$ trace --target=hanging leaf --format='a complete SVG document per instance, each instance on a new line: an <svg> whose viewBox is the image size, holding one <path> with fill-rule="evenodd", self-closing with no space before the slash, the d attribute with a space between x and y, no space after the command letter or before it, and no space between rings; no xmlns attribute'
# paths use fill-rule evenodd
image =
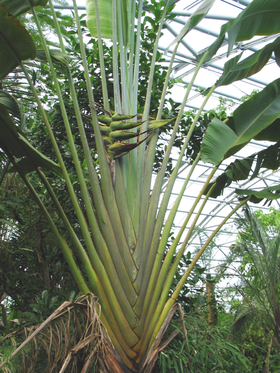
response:
<svg viewBox="0 0 280 373"><path fill-rule="evenodd" d="M254 158L254 156L252 156L241 160L237 160L232 163L226 168L225 172L218 177L215 181L210 183L206 189L204 194L207 194L210 189L214 185L213 189L212 189L210 197L212 198L216 198L222 194L224 189L230 185L233 181L246 180L249 176Z"/></svg>
<svg viewBox="0 0 280 373"><path fill-rule="evenodd" d="M250 180L251 180L258 176L260 169L263 168L274 170L278 169L280 165L280 141L277 142L277 143L261 151L241 160L237 160L230 164L226 169L215 181L210 183L207 188L204 194L208 194L207 193L213 185L213 188L210 195L212 198L216 198L222 194L224 189L230 185L234 181L247 180L251 172L252 174ZM252 165L255 165L254 171L253 169ZM275 136L280 140L280 135L279 137Z"/></svg>
<svg viewBox="0 0 280 373"><path fill-rule="evenodd" d="M236 189L235 191L238 195L246 197L250 196L251 197L249 201L254 203L258 203L262 201L264 199L268 200L272 200L279 199L280 197L280 185L276 185L278 186L269 187L262 190L254 191L255 190L241 189Z"/></svg>
<svg viewBox="0 0 280 373"><path fill-rule="evenodd" d="M255 0L247 6L245 10L235 19L228 22L228 26L226 27L226 31L228 34L229 41L228 56L232 50L234 43L246 40L250 40L252 38L256 35L269 35L276 34L280 32L280 25L278 21L280 14L280 2L277 0Z"/></svg>
<svg viewBox="0 0 280 373"><path fill-rule="evenodd" d="M70 61L71 61L70 57L57 50L53 49L55 50L49 50L52 61L52 62L61 66L68 66ZM48 64L48 61L44 50L36 50L36 59L46 64Z"/></svg>
<svg viewBox="0 0 280 373"><path fill-rule="evenodd" d="M215 84L216 88L220 86L227 85L239 80L249 77L258 72L265 66L271 57L272 53L276 54L280 53L280 37L273 42L267 45L263 48L240 62L239 61L242 56L243 52L237 56L233 58L226 63L224 67L223 73L220 77ZM203 95L207 95L210 89L210 88L203 92Z"/></svg>
<svg viewBox="0 0 280 373"><path fill-rule="evenodd" d="M0 103L4 105L13 116L19 119L21 119L21 114L19 106L17 102L11 95L6 92L2 91L0 91Z"/></svg>
<svg viewBox="0 0 280 373"><path fill-rule="evenodd" d="M19 15L27 12L31 9L29 0L0 0L0 4L2 4L8 11L11 14L15 17ZM32 2L33 6L44 6L46 5L48 0L33 0Z"/></svg>
<svg viewBox="0 0 280 373"><path fill-rule="evenodd" d="M280 118L278 118L266 128L260 132L255 136L254 137L255 140L262 141L270 141L275 142L280 140Z"/></svg>
<svg viewBox="0 0 280 373"><path fill-rule="evenodd" d="M20 64L21 61L31 58L35 58L36 53L36 49L31 37L24 27L11 15L7 13L9 12L0 4L0 79L4 78L11 71Z"/></svg>
<svg viewBox="0 0 280 373"><path fill-rule="evenodd" d="M238 107L231 118L225 123L216 118L209 125L202 143L201 152L201 159L205 162L209 162L216 165L221 161L231 155L244 146L253 138L272 123L279 117L280 109L280 78L270 84L262 91Z"/></svg>
<svg viewBox="0 0 280 373"><path fill-rule="evenodd" d="M24 173L28 173L35 170L39 167L42 167L52 171L58 174L61 174L61 170L59 166L54 162L43 155L34 148L28 141L20 130L14 123L9 115L8 111L4 105L0 104L0 130L1 134L0 141L0 147L2 147L4 151L8 151L16 158L22 158L16 163L20 166Z"/></svg>
<svg viewBox="0 0 280 373"><path fill-rule="evenodd" d="M280 165L280 141L277 142L277 143L271 146L256 154L256 164L255 169L252 176L251 175L251 179L255 178L258 174L260 169L263 168L274 170L278 169Z"/></svg>

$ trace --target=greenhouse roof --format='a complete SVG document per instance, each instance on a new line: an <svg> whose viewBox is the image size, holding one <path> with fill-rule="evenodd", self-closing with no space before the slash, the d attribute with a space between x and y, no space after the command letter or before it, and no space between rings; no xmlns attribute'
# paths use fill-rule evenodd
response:
<svg viewBox="0 0 280 373"><path fill-rule="evenodd" d="M221 26L229 20L235 18L252 1L248 0L217 0L208 14L183 40L179 49L173 69L173 78L180 80L174 89L174 99L178 101L183 95L184 86L189 83L197 64L196 57L206 49L215 39L219 35ZM198 250L209 235L232 209L236 206L235 189L240 188L244 189L249 187L256 190L279 184L280 171L263 171L254 179L243 183L232 185L225 190L223 195L208 202L200 220L199 229L200 234L195 235L192 240L192 250ZM273 55L266 66L258 73L249 78L234 83L228 86L218 88L204 109L209 110L215 108L219 105L220 97L231 100L232 110L240 104L243 97L250 94L254 91L262 90L267 84L280 77L280 70ZM259 36L247 41L235 44L230 56L227 56L227 39L214 58L203 66L195 83L195 88L207 88L214 84L221 75L225 62L243 52L242 59L261 49L267 44L272 42L279 35L275 36ZM167 60L171 54L165 49L172 37L177 36L188 18L203 1L198 0L178 1L174 10L175 18L167 24L160 48L165 53ZM205 259L212 268L219 267L226 262L229 254L229 246L235 242L237 232L233 224L230 220L216 240L211 257ZM175 229L179 229L188 210L189 200L193 200L197 194L198 189L210 174L212 167L207 164L200 163L192 177L192 182L186 191L180 207ZM266 148L269 144L253 141L241 152L237 153L237 157L242 158ZM204 97L194 88L187 101L187 109L199 108ZM175 188L179 188L187 174L188 165L183 163ZM269 205L262 203L258 205L251 205L253 209L262 209L268 212ZM233 159L229 159L221 166L224 170ZM271 204L279 210L279 201ZM175 200L176 192L174 192L173 201ZM238 215L234 215L235 220Z"/></svg>

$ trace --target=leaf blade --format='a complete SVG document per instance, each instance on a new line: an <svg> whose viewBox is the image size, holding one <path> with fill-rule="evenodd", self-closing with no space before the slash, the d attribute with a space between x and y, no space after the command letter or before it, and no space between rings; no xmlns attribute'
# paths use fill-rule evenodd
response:
<svg viewBox="0 0 280 373"><path fill-rule="evenodd" d="M11 14L15 17L22 14L27 12L31 9L30 4L28 0L0 0L0 4L2 4L8 11ZM33 6L44 6L47 4L48 0L32 0Z"/></svg>
<svg viewBox="0 0 280 373"><path fill-rule="evenodd" d="M9 115L8 111L4 105L0 104L0 131L1 133L0 144L3 148L8 150L13 156L17 158L22 158L17 163L21 168L25 174L33 171L40 167L46 168L56 173L57 174L61 175L61 170L59 166L54 162L46 157L34 148L28 141L24 136L19 129L14 123Z"/></svg>
<svg viewBox="0 0 280 373"><path fill-rule="evenodd" d="M216 118L209 125L202 143L201 152L201 158L204 163L209 162L216 165L221 161L233 154L244 146L279 117L280 109L280 79L271 83L262 91L238 107L233 114L227 124Z"/></svg>
<svg viewBox="0 0 280 373"><path fill-rule="evenodd" d="M280 32L280 25L277 20L280 16L280 4L278 0L254 0L240 13L238 17L228 22L222 26L219 36L212 45L208 49L207 59L204 62L210 61L224 41L226 33L228 34L228 57L235 43L251 39L252 38L257 35L272 35ZM196 58L200 60L202 53Z"/></svg>
<svg viewBox="0 0 280 373"><path fill-rule="evenodd" d="M36 52L35 46L31 37L24 27L0 4L0 72L0 79L4 78L6 75L19 65L22 60L31 59L35 58Z"/></svg>
<svg viewBox="0 0 280 373"><path fill-rule="evenodd" d="M112 39L112 34L113 30L112 23L112 0L97 0L100 25L101 33L102 38L108 39ZM92 36L96 38L98 37L97 27L96 22L96 16L94 0L87 0L86 5L87 21L87 25Z"/></svg>

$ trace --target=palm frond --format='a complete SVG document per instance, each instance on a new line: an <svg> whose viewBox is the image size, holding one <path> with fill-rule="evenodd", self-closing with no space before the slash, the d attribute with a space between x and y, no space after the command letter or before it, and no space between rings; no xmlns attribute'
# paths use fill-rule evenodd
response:
<svg viewBox="0 0 280 373"><path fill-rule="evenodd" d="M246 330L254 321L255 323L260 320L260 313L263 313L263 308L256 302L252 302L250 303L245 305L241 308L239 310L236 316L236 318L234 322L231 326L231 332L234 337L239 337L246 332Z"/></svg>
<svg viewBox="0 0 280 373"><path fill-rule="evenodd" d="M235 250L241 254L247 253L252 261L252 268L260 284L262 284L262 289L258 288L243 276L242 277L243 284L250 289L254 295L254 302L247 300L247 304L242 307L233 326L233 330L237 330L248 320L248 316L253 315L266 315L261 318L262 322L266 322L270 319L270 323L275 334L275 338L280 342L279 325L280 327L279 292L279 271L280 241L280 230L274 235L269 234L266 228L257 217L246 207L244 210L247 223L247 227L251 231L254 242L251 242L246 239L235 245Z"/></svg>

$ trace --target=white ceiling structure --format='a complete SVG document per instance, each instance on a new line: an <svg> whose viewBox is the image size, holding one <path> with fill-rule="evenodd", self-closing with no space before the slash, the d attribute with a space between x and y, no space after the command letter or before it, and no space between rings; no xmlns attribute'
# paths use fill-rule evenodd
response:
<svg viewBox="0 0 280 373"><path fill-rule="evenodd" d="M229 20L236 17L252 0L217 0L208 14L183 40L179 49L173 71L173 78L179 78L183 81L174 88L174 100L178 101L183 95L184 86L189 83L196 66L196 56L212 43L219 34L221 26ZM238 184L233 184L227 188L222 196L216 199L210 199L207 204L199 221L199 230L202 234L195 234L192 238L188 250L193 252L199 249L206 239L230 211L235 207L238 202L235 196L235 188L241 188L262 189L268 186L279 184L280 170L275 172L262 170L257 178L251 181ZM272 56L266 67L259 73L249 78L226 87L219 87L214 93L213 97L204 109L208 110L218 107L220 96L232 100L233 110L239 105L243 96L251 94L255 90L262 90L267 84L280 77L280 69ZM222 46L215 57L201 69L195 82L195 87L207 88L215 83L221 74L226 61L243 51L242 59L262 48L268 43L272 42L277 36L260 36L235 45L229 58L227 58L227 42ZM226 262L230 252L229 246L235 242L237 232L231 219L224 227L218 236L209 255L204 258L203 263L213 272ZM188 18L202 2L202 0L178 1L174 10L176 15L175 19L168 23L160 44L160 50L165 52L167 60L171 54L169 50L167 54L165 49L171 39L179 34L182 27ZM197 167L189 185L184 194L180 207L178 217L175 223L175 231L179 230L193 201L212 169L211 165L200 163ZM176 195L186 176L189 168L187 164L183 164L175 186L169 207L170 209L174 202ZM241 158L264 149L269 144L253 142L236 156ZM203 98L194 88L186 105L186 110L199 108ZM262 203L258 205L251 205L253 209L261 209L268 213L268 206ZM222 171L233 159L229 159L221 166ZM278 210L280 205L277 200L271 204ZM234 274L234 264L228 272ZM233 218L237 218L236 214Z"/></svg>
<svg viewBox="0 0 280 373"><path fill-rule="evenodd" d="M178 51L176 62L173 69L173 78L182 78L181 88L188 83L196 65L196 57L213 42L219 34L221 26L229 20L235 18L252 0L217 0L205 18L184 38ZM260 90L266 85L280 76L279 68L275 63L273 56L267 65L261 72L241 82L230 85L230 87L220 87L215 91L216 107L218 103L218 97L221 96L231 99L238 104L241 97L249 94L254 90ZM189 16L196 10L203 0L191 0L187 1L179 1L176 6L173 12L176 16L172 21L168 23L160 44L160 49L165 52L166 40L170 40L179 33ZM206 88L214 84L221 74L224 64L227 60L227 37L224 44L210 62L203 66L195 83L197 87ZM243 52L242 59L260 49L266 44L275 39L275 36L260 36L248 41L237 43L234 47L229 58L233 57L237 54ZM191 108L196 108L200 107L201 99L196 91L188 100L187 106ZM215 107L215 102L210 101L205 110Z"/></svg>

